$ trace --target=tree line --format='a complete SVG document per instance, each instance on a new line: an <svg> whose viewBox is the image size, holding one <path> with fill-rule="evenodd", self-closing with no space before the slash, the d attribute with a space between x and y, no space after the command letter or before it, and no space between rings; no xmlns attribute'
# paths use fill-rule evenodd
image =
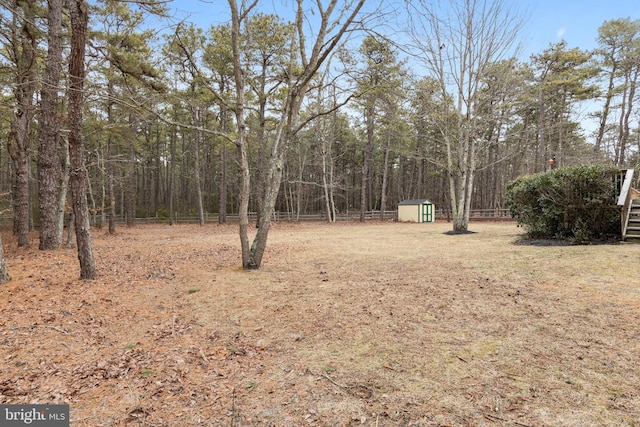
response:
<svg viewBox="0 0 640 427"><path fill-rule="evenodd" d="M402 18L402 28L391 28L389 10L371 8L365 1L292 2L292 19L261 11L259 1L228 1L223 11L228 20L205 28L172 18L165 2L57 0L0 0L3 113L0 117L0 184L5 212L11 212L18 246L30 246L30 231L37 224L40 249L60 248L64 226L69 217L85 262L92 264L90 233L91 225L115 233L119 218L131 226L136 218L160 216L172 223L177 215L196 215L202 225L208 213L224 224L228 214L239 214L243 267L259 268L274 211L287 212L292 219L318 212L331 223L339 212L356 212L363 221L366 212L391 210L403 199L427 198L446 211L455 231L467 230L471 209L504 209L506 184L515 178L560 166L599 162L634 168L640 146L636 86L640 69L640 21L624 18L604 22L598 30L597 49L590 51L556 42L524 61L515 55L525 17L507 1L408 2L395 18ZM249 240L249 212L257 213L257 236ZM90 278L96 271L89 266L82 277Z"/></svg>

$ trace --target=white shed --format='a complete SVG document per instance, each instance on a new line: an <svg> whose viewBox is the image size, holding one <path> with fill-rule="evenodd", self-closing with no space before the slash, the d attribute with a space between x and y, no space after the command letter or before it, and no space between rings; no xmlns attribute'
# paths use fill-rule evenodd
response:
<svg viewBox="0 0 640 427"><path fill-rule="evenodd" d="M435 222L434 208L434 204L426 199L415 199L413 200L406 200L399 203L398 208L397 220L400 222Z"/></svg>

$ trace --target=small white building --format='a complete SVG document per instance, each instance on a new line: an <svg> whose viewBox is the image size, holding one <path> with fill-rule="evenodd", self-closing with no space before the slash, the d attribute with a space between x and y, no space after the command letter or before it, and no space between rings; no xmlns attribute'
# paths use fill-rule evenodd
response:
<svg viewBox="0 0 640 427"><path fill-rule="evenodd" d="M420 223L425 222L435 222L434 208L434 204L426 199L415 199L413 200L406 200L399 203L398 206L397 220L400 222L416 222Z"/></svg>

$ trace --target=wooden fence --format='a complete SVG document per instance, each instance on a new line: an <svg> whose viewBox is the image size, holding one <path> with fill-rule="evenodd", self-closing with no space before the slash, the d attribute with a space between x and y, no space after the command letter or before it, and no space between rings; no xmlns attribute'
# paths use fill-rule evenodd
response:
<svg viewBox="0 0 640 427"><path fill-rule="evenodd" d="M512 220L508 209L488 209L484 210L472 210L470 214L470 219L474 221L493 221ZM311 214L295 215L284 212L275 212L273 219L276 222L304 222L311 221L322 222L327 220L325 214ZM365 212L365 220L370 221L376 220L393 221L397 220L397 210L387 210L382 217L380 211L374 210ZM153 216L155 217L139 218L135 218L135 224L154 224L169 223L169 217ZM352 211L338 214L337 213L336 222L360 221L360 211ZM178 215L174 217L176 223L198 223L198 217L195 215ZM11 226L13 221L13 215L0 215L0 226L5 227ZM449 221L451 216L442 210L436 210L435 215L436 221ZM205 223L214 223L218 221L218 214L205 212ZM240 221L238 214L227 214L226 218L229 223ZM100 218L98 214L91 216L91 225L99 224ZM256 222L256 213L252 211L249 215L249 222ZM124 216L118 216L117 223L121 224L124 223Z"/></svg>

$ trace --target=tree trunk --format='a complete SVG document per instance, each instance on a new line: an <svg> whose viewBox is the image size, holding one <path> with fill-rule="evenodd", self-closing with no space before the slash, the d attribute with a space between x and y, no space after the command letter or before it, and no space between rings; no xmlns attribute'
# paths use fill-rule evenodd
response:
<svg viewBox="0 0 640 427"><path fill-rule="evenodd" d="M86 171L84 163L83 116L84 99L83 92L84 88L85 70L84 60L85 56L86 34L88 22L88 4L83 0L70 0L69 4L71 20L71 46L69 60L69 85L68 104L69 138L71 172L70 181L73 211L75 218L75 227L78 256L80 262L81 278L85 280L96 278L95 261L93 255L85 182L86 178Z"/></svg>
<svg viewBox="0 0 640 427"><path fill-rule="evenodd" d="M200 114L198 107L192 107L193 121L196 128L194 131L194 177L196 189L196 200L199 223L200 227L205 225L204 210L203 206L201 182L200 171L200 141L201 135L197 128L197 127L201 125Z"/></svg>
<svg viewBox="0 0 640 427"><path fill-rule="evenodd" d="M143 164L142 182L143 202L144 218L150 218L154 194L154 188L153 171L155 168L155 160L153 152L152 133L153 129L153 125L147 125L145 129L146 155L146 160Z"/></svg>
<svg viewBox="0 0 640 427"><path fill-rule="evenodd" d="M293 130L298 121L300 107L308 86L304 86L295 88L290 87L282 114L281 120L275 133L268 167L262 216L258 225L258 229L249 252L249 257L244 267L248 269L259 269L266 247L268 234L282 180L287 150L294 138Z"/></svg>
<svg viewBox="0 0 640 427"><path fill-rule="evenodd" d="M106 168L105 172L107 177L107 196L108 204L107 208L108 212L108 232L112 235L116 233L116 201L114 183L114 164L115 160L113 155L114 149L114 140L111 128L114 124L113 113L113 99L115 99L113 85L110 80L107 84L108 95L107 104L107 121L110 128L107 137Z"/></svg>
<svg viewBox="0 0 640 427"><path fill-rule="evenodd" d="M470 149L469 154L468 165L464 165L468 170L466 175L467 181L465 187L465 198L463 230L467 232L469 223L472 204L472 199L474 187L474 183L476 167L476 144L475 139L472 138L470 144Z"/></svg>
<svg viewBox="0 0 640 427"><path fill-rule="evenodd" d="M245 86L244 71L241 64L241 40L240 31L243 17L238 9L238 5L235 0L228 0L231 11L231 32L235 89L236 98L234 111L235 113L237 129L237 137L236 144L238 151L240 165L241 181L241 185L239 199L239 232L241 244L242 262L243 268L250 268L250 261L251 249L249 245L248 228L248 221L249 217L248 213L249 199L251 190L250 181L250 170L247 150L246 131L246 127L244 118L245 96ZM243 9L242 14L246 13Z"/></svg>
<svg viewBox="0 0 640 427"><path fill-rule="evenodd" d="M161 146L161 142L160 125L156 123L156 132L155 147L156 149L154 161L155 161L155 183L153 203L153 210L157 216L158 211L160 206L160 201L162 197L162 170L163 172L161 155L162 151Z"/></svg>
<svg viewBox="0 0 640 427"><path fill-rule="evenodd" d="M609 74L609 79L607 91L605 97L605 103L601 115L596 139L593 150L592 160L597 161L600 155L602 143L607 124L607 120L609 115L610 105L614 94L615 76L617 72L617 62L612 59L612 68ZM614 58L615 53L614 51L610 57Z"/></svg>
<svg viewBox="0 0 640 427"><path fill-rule="evenodd" d="M14 174L12 186L12 191L14 218L14 232L17 237L17 242L19 247L26 247L30 246L30 239L29 235L30 227L30 217L29 200L30 196L29 187L29 170L28 166L29 158L28 154L20 150L14 150L12 146L18 146L27 142L17 134L24 132L23 123L17 123L16 129L22 130L12 130L9 136L8 144L13 164Z"/></svg>
<svg viewBox="0 0 640 427"><path fill-rule="evenodd" d="M368 106L365 110L366 131L367 137L364 154L361 181L360 214L360 222L364 222L365 218L365 212L367 209L367 196L368 184L370 176L371 162L373 150L374 126L374 106ZM370 193L368 197L372 197Z"/></svg>
<svg viewBox="0 0 640 427"><path fill-rule="evenodd" d="M108 219L108 230L109 234L116 234L116 202L114 180L114 167L113 163L114 161L110 154L110 147L107 150L107 166L106 170L107 176L107 197L108 203L107 207L108 213L107 217ZM108 148L110 145L108 141Z"/></svg>
<svg viewBox="0 0 640 427"><path fill-rule="evenodd" d="M450 195L453 201L452 210L453 230L455 233L466 232L465 219L465 212L464 208L465 204L465 195L466 171L462 170L457 174L454 187L455 188L454 193Z"/></svg>
<svg viewBox="0 0 640 427"><path fill-rule="evenodd" d="M105 163L106 153L102 149L102 144L100 144L99 149L99 157L97 161L99 165L100 169L103 173L101 174L100 189L101 193L100 204L100 211L99 220L96 224L96 228L101 230L107 223L107 186L106 167Z"/></svg>
<svg viewBox="0 0 640 427"><path fill-rule="evenodd" d="M384 220L384 213L386 208L387 190L388 183L389 157L391 146L392 135L390 129L387 132L387 141L385 151L383 170L382 186L381 191L380 217L381 220Z"/></svg>
<svg viewBox="0 0 640 427"><path fill-rule="evenodd" d="M620 113L618 120L618 136L615 147L615 156L614 161L616 165L620 165L620 158L622 142L624 137L624 118L626 114L627 109L626 105L629 87L630 77L630 70L625 73L625 81L623 85L623 92L621 96Z"/></svg>
<svg viewBox="0 0 640 427"><path fill-rule="evenodd" d="M89 217L90 225L92 220L93 220L95 224L95 214L97 211L97 206L92 187L91 180L88 178L85 165L85 177L86 191L88 199L88 203Z"/></svg>
<svg viewBox="0 0 640 427"><path fill-rule="evenodd" d="M297 178L294 183L295 189L295 196L292 200L291 213L293 214L292 217L294 221L298 221L301 213L303 209L303 202L306 207L306 204L304 190L304 171L306 163L307 162L303 159L304 155L300 150L298 151ZM292 168L288 168L287 173L292 173Z"/></svg>
<svg viewBox="0 0 640 427"><path fill-rule="evenodd" d="M127 174L128 178L125 185L125 222L128 227L133 226L135 222L136 202L136 187L137 181L136 176L136 157L135 148L132 141L129 145L129 165Z"/></svg>
<svg viewBox="0 0 640 427"><path fill-rule="evenodd" d="M173 226L175 222L174 217L175 189L176 161L177 162L176 148L177 144L177 131L176 127L173 127L171 132L170 143L170 155L169 178L168 190L169 206L169 224ZM174 122L177 118L177 108L174 104L173 109L173 116Z"/></svg>
<svg viewBox="0 0 640 427"><path fill-rule="evenodd" d="M227 147L226 142L222 141L219 150L219 169L218 212L218 224L226 224L227 206Z"/></svg>
<svg viewBox="0 0 640 427"><path fill-rule="evenodd" d="M227 143L222 138L218 151L219 172L218 176L219 178L218 187L218 224L226 224L227 206ZM228 132L230 116L226 107L221 107L220 115L221 131L226 133Z"/></svg>
<svg viewBox="0 0 640 427"><path fill-rule="evenodd" d="M287 149L293 138L291 130L297 121L300 105L305 92L302 88L293 94L290 87L282 114L280 122L276 131L271 149L270 160L268 165L262 215L259 222L257 231L248 253L248 258L242 266L246 269L259 269L266 247L269 230L283 175Z"/></svg>
<svg viewBox="0 0 640 427"><path fill-rule="evenodd" d="M327 138L322 138L322 185L325 204L326 217L328 222L335 222L336 218L335 211L335 205L333 197L333 160L331 151L332 151L331 141L332 137Z"/></svg>
<svg viewBox="0 0 640 427"><path fill-rule="evenodd" d="M249 245L248 228L249 219L248 210L250 187L250 172L248 154L246 149L245 132L244 122L242 120L242 127L238 137L238 148L240 161L241 179L241 188L239 200L239 230L241 243L242 259L243 269L252 268L251 261L251 253L252 249Z"/></svg>
<svg viewBox="0 0 640 427"><path fill-rule="evenodd" d="M630 128L629 123L636 91L636 87L638 76L640 69L634 66L634 69L630 72L631 76L629 83L629 88L626 111L622 116L622 123L616 159L617 165L621 167L625 164L627 145L630 133Z"/></svg>
<svg viewBox="0 0 640 427"><path fill-rule="evenodd" d="M70 159L68 138L63 138L63 149L64 161L62 169L62 180L58 197L58 224L57 229L58 237L58 241L62 243L63 236L65 215L67 200L67 195L69 183Z"/></svg>
<svg viewBox="0 0 640 427"><path fill-rule="evenodd" d="M39 199L40 226L39 233L39 249L46 250L59 248L61 244L59 229L58 207L58 183L60 174L58 148L58 89L62 59L62 0L49 0L48 23L48 50L41 93L40 124L40 141L38 161Z"/></svg>
<svg viewBox="0 0 640 427"><path fill-rule="evenodd" d="M69 214L68 224L67 237L65 245L65 248L72 248L73 246L73 237L74 221L75 217L74 219L73 209Z"/></svg>
<svg viewBox="0 0 640 427"><path fill-rule="evenodd" d="M0 239L0 284L3 284L9 281L11 278L8 272L7 265L6 265L4 253L2 241L1 236Z"/></svg>
<svg viewBox="0 0 640 427"><path fill-rule="evenodd" d="M425 137L423 134L425 127L423 117L420 120L419 134L417 135L416 150L416 157L417 155L416 164L417 171L416 176L416 190L415 192L416 198L422 198L425 196L423 188L424 188L424 183L425 155L423 145L423 141Z"/></svg>
<svg viewBox="0 0 640 427"><path fill-rule="evenodd" d="M16 104L12 118L7 143L8 151L12 160L14 171L12 190L14 217L14 231L17 237L19 247L27 247L31 244L29 236L31 215L30 208L29 169L30 156L29 152L31 141L31 129L34 113L34 99L37 63L36 58L37 32L35 26L35 0L19 1L19 7L14 11L13 22L15 30L12 34L12 54L16 62L16 76L14 88L14 93ZM19 17L20 10L23 14Z"/></svg>
<svg viewBox="0 0 640 427"><path fill-rule="evenodd" d="M463 211L458 196L464 188L463 177L461 172L454 164L450 136L445 134L445 141L447 154L448 190L450 202L451 214L451 218L453 222L453 232L459 232L463 230Z"/></svg>
<svg viewBox="0 0 640 427"><path fill-rule="evenodd" d="M266 124L266 108L267 98L265 94L266 80L266 68L262 66L262 71L259 82L260 81L258 113L258 119L259 125L257 131L257 142L258 146L257 161L255 179L256 222L256 227L259 224L263 209L263 205L265 186L265 166L266 140L265 136Z"/></svg>
<svg viewBox="0 0 640 427"><path fill-rule="evenodd" d="M200 166L200 156L199 152L200 148L198 142L199 136L196 137L195 156L195 163L194 168L196 192L196 198L199 223L200 226L204 226L205 224L202 189L201 187Z"/></svg>
<svg viewBox="0 0 640 427"><path fill-rule="evenodd" d="M274 149L269 166L264 198L262 215L258 224L258 229L251 246L248 262L245 267L249 269L256 269L260 267L263 255L266 248L267 238L276 202L283 176L285 156L286 152L282 149L277 149L282 142L274 141Z"/></svg>

